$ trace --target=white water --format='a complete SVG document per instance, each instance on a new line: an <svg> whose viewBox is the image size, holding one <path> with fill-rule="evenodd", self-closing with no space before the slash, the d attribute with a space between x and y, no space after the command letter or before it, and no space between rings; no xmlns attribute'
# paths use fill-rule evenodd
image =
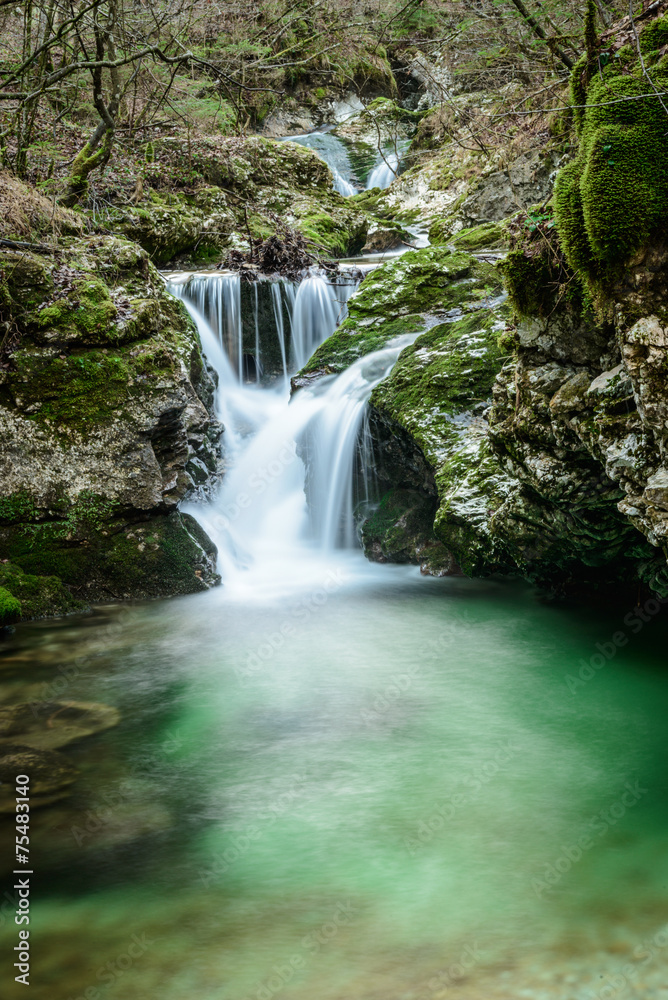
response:
<svg viewBox="0 0 668 1000"><path fill-rule="evenodd" d="M396 152L388 152L385 156L369 175L366 186L368 190L375 187L384 188L388 187L397 176L399 167L399 158Z"/></svg>
<svg viewBox="0 0 668 1000"><path fill-rule="evenodd" d="M306 363L320 344L328 337L347 315L347 301L357 288L356 283L333 285L329 284L320 276L315 275L307 278L301 282L296 294L293 310L291 363L294 372L300 370Z"/></svg>
<svg viewBox="0 0 668 1000"><path fill-rule="evenodd" d="M335 190L344 196L349 197L357 193L362 186L354 171L345 145L338 137L327 132L316 132L290 137L280 141L291 141L311 149L328 165L332 173ZM366 189L376 187L387 188L398 175L400 158L398 151L394 150L382 154L380 161L367 177ZM402 142L400 147L405 148L406 143Z"/></svg>
<svg viewBox="0 0 668 1000"><path fill-rule="evenodd" d="M312 150L328 165L332 173L335 190L346 198L358 193L359 188L353 183L356 178L345 145L341 140L327 132L316 132L288 137L282 141L288 141L296 143Z"/></svg>
<svg viewBox="0 0 668 1000"><path fill-rule="evenodd" d="M225 353L230 343L240 353L241 333L231 338L227 336L233 320L241 327L233 276L212 276L171 283L170 287L186 304L198 326L205 353L219 375L218 413L225 426L225 449L230 462L219 493L213 503L188 508L203 525L219 549L219 569L226 584L244 594L268 589L278 594L291 580L298 585L322 574L323 558L328 561L336 550L355 549L353 473L367 401L374 387L388 375L402 348L414 337L397 338L391 345L359 360L339 376L322 378L314 387L302 389L290 400L287 377L272 387L243 382ZM332 286L320 274L306 278L297 289L291 318L292 331L291 370L299 370L318 345L331 334L342 317L355 284ZM277 320L280 314L280 286L273 285L272 292ZM284 360L286 353L283 323L276 321ZM233 315L227 315L219 303L228 303ZM211 283L208 300L206 283Z"/></svg>

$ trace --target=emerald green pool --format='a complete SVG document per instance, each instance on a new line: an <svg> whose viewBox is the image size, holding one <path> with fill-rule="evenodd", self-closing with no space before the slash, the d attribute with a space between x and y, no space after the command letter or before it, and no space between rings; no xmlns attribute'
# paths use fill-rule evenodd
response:
<svg viewBox="0 0 668 1000"><path fill-rule="evenodd" d="M414 568L370 566L360 554L340 552L280 589L222 587L203 595L134 606L100 608L91 616L22 626L0 647L3 700L62 699L108 702L123 712L120 726L63 750L83 772L70 799L33 814L30 992L13 981L11 950L18 939L9 894L2 909L3 996L51 1000L272 1000L406 1000L410 999L668 997L668 681L665 670L667 631L661 612L640 623L626 606L608 610L543 603L529 587L504 583L422 578ZM618 630L629 639L599 670L586 665Z"/></svg>

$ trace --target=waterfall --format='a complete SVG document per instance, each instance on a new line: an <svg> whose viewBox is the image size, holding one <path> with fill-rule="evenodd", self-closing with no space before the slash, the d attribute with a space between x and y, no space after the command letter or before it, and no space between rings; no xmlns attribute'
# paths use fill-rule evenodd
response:
<svg viewBox="0 0 668 1000"><path fill-rule="evenodd" d="M357 284L351 281L337 284L329 283L320 274L306 278L300 284L294 301L292 331L292 354L291 359L293 368L296 372L303 367L317 348L334 330L347 315L347 301L356 289Z"/></svg>
<svg viewBox="0 0 668 1000"><path fill-rule="evenodd" d="M369 175L366 187L370 189L375 187L384 188L388 187L397 176L399 167L399 158L396 152L392 151L385 154L385 158L381 160Z"/></svg>
<svg viewBox="0 0 668 1000"><path fill-rule="evenodd" d="M349 197L359 192L352 181L356 180L345 144L338 138L326 132L314 132L306 134L288 137L280 141L290 141L311 149L328 165L332 173L335 190L345 197Z"/></svg>
<svg viewBox="0 0 668 1000"><path fill-rule="evenodd" d="M360 359L339 376L326 376L312 387L302 389L290 400L285 378L268 385L246 382L228 359L226 332L238 318L210 308L222 301L219 276L170 281L169 286L185 303L197 324L205 353L219 375L218 409L225 426L224 440L229 466L215 500L189 508L216 543L219 551L219 568L225 583L233 587L285 587L286 576L321 573L323 556L330 558L333 551L357 546L353 513L355 460L365 449L363 430L367 402L374 387L389 374L401 350L414 336L399 338L389 346ZM276 328L285 358L291 358L285 374L298 369L341 319L356 283L332 284L321 275L312 275L301 282L294 296L285 283L270 283ZM291 304L292 348L289 356L281 321L284 300ZM226 300L231 310L236 309L237 297L230 292ZM211 282L210 299L201 284ZM257 308L252 327L254 338L258 314ZM260 328L257 338L262 345L264 331Z"/></svg>
<svg viewBox="0 0 668 1000"><path fill-rule="evenodd" d="M272 283L271 287L272 303L274 316L279 342L283 372L283 377L286 384L288 380L288 372L283 313L282 289L280 283ZM257 326L259 321L256 307L255 321ZM255 285L257 297L257 281Z"/></svg>

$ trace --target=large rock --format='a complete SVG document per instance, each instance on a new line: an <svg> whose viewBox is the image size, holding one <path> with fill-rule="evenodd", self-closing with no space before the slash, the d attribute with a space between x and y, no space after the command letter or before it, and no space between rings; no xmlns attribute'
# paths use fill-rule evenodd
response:
<svg viewBox="0 0 668 1000"><path fill-rule="evenodd" d="M11 333L0 370L0 433L4 444L0 460L0 557L16 564L30 576L57 576L85 599L181 593L202 590L216 581L213 546L196 524L176 511L177 505L194 485L189 469L216 471L220 427L210 413L215 385L201 354L197 333L182 304L167 293L163 281L139 246L109 236L73 240L53 257L7 250L0 256L2 321Z"/></svg>
<svg viewBox="0 0 668 1000"><path fill-rule="evenodd" d="M247 247L249 233L255 238L269 236L285 224L302 232L321 254L340 257L359 252L366 240L368 221L364 212L334 191L332 174L327 165L311 150L292 142L278 142L257 136L244 139L199 139L194 149L184 140L166 137L156 144L156 170L148 175L149 185L134 205L116 204L109 209L108 224L116 231L139 243L159 265L179 257L202 261L220 260L225 250Z"/></svg>
<svg viewBox="0 0 668 1000"><path fill-rule="evenodd" d="M317 373L339 372L359 356L381 348L402 335L408 342L389 378L374 390L370 405L370 427L374 442L374 474L377 490L376 502L362 512L361 537L367 554L376 560L418 563L427 574L458 573L458 558L434 531L434 520L449 489L452 468L466 468L501 357L497 334L505 327L506 308L500 281L492 265L469 254L451 252L446 248L437 247L409 252L373 271L349 303L350 316L313 356L296 382L305 382Z"/></svg>

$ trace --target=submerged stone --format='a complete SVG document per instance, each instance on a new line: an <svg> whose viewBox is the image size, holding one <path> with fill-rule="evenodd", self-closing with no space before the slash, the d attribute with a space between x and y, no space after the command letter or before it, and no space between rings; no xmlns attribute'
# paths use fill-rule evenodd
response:
<svg viewBox="0 0 668 1000"><path fill-rule="evenodd" d="M15 742L37 749L54 750L83 738L116 726L120 720L120 713L113 707L98 703L42 701L33 703L24 703L0 707L0 754L4 744Z"/></svg>
<svg viewBox="0 0 668 1000"><path fill-rule="evenodd" d="M54 750L38 749L18 743L8 743L0 746L0 813L14 814L16 810L16 777L25 773L29 778L30 809L43 807L64 798L70 794L72 785L78 776L78 769L62 754Z"/></svg>

